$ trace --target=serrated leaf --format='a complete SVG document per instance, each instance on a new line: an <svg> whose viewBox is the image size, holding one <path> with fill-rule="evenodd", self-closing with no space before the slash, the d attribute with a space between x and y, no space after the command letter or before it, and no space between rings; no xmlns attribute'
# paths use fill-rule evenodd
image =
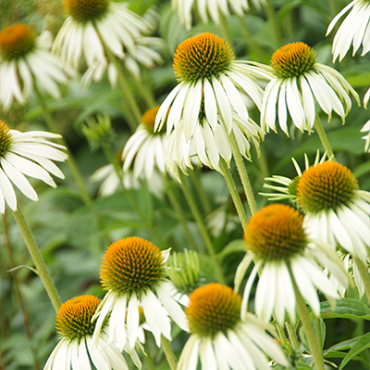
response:
<svg viewBox="0 0 370 370"><path fill-rule="evenodd" d="M360 353L367 348L370 348L370 333L364 334L366 335L361 336L357 342L351 349L347 354L342 361L338 370L342 370L346 364L356 357L356 355Z"/></svg>

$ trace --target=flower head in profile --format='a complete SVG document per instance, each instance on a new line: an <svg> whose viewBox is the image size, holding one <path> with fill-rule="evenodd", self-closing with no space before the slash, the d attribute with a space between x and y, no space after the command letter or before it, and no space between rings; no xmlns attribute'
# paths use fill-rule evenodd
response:
<svg viewBox="0 0 370 370"><path fill-rule="evenodd" d="M128 366L125 359L117 348L112 344L108 342L106 334L102 334L99 338L98 342L94 343L92 339L95 325L91 320L101 301L96 297L88 295L73 298L62 304L58 312L56 320L56 327L61 339L50 356L43 370L75 369L73 370L91 370L92 365L98 370L104 370L108 369L119 370L128 370Z"/></svg>
<svg viewBox="0 0 370 370"><path fill-rule="evenodd" d="M218 36L210 33L202 33L184 41L178 46L174 59L174 69L179 83L164 101L159 110L156 118L155 129L161 129L166 121L169 144L167 156L170 169L174 160L182 168L191 167L190 156L198 155L200 162L212 168L218 168L218 161L221 156L228 162L232 156L229 142L229 135L233 132L237 139L240 151L247 157L248 141L255 137L257 143L262 134L261 129L250 119L246 101L250 98L260 109L262 102L262 90L255 80L259 78L267 79L269 74L262 69L242 61L234 61L234 55L228 44Z"/></svg>
<svg viewBox="0 0 370 370"><path fill-rule="evenodd" d="M339 56L339 62L343 59L352 45L353 51L352 55L354 56L358 49L362 46L362 56L366 54L370 49L370 3L366 0L354 0L338 13L331 22L328 27L326 35L330 34L334 27L342 16L350 10L349 13L342 23L335 35L332 48L333 58L334 63Z"/></svg>
<svg viewBox="0 0 370 370"><path fill-rule="evenodd" d="M252 216L247 225L244 236L245 245L248 252L238 268L235 279L236 290L253 259L255 264L248 278L244 292L242 310L242 316L245 314L252 286L259 270L260 274L256 290L255 303L255 309L258 316L264 321L268 322L273 314L280 325L284 324L286 312L291 321L295 322L295 316L296 299L293 286L294 282L316 316L320 315L320 303L316 289L320 290L331 301L339 297L336 286L326 275L323 271L321 264L325 265L328 270L336 279L340 286L347 286L347 276L339 258L331 247L320 241L310 239L304 227L303 216L292 207L280 204L273 204L263 208Z"/></svg>
<svg viewBox="0 0 370 370"><path fill-rule="evenodd" d="M123 60L128 52L136 52L136 40L149 32L149 27L144 19L128 9L127 4L111 2L110 0L64 0L64 10L68 16L57 35L53 45L52 50L61 60L66 65L71 66L76 69L78 68L83 55L88 67L94 66L96 63L104 65L107 59L105 54L110 53Z"/></svg>
<svg viewBox="0 0 370 370"><path fill-rule="evenodd" d="M215 24L220 24L220 17L230 17L229 7L233 12L239 16L242 16L249 8L249 0L214 0L210 1L194 0L172 0L172 6L177 12L181 22L188 31L192 26L192 10L195 4L199 15L203 23L208 23L208 17L210 17ZM256 8L259 8L265 4L265 0L250 0Z"/></svg>
<svg viewBox="0 0 370 370"><path fill-rule="evenodd" d="M55 188L57 186L49 173L59 178L64 179L64 175L60 170L52 161L58 161L63 162L67 159L67 155L60 149L65 149L65 147L47 140L60 138L60 135L47 132L38 131L34 131L23 133L16 130L10 130L8 126L0 120L0 213L5 213L5 202L13 211L17 209L17 199L13 184L26 196L34 201L38 200L37 194L26 177L27 176L38 179Z"/></svg>
<svg viewBox="0 0 370 370"><path fill-rule="evenodd" d="M157 106L145 112L142 117L142 121L136 130L134 134L130 137L125 146L122 153L123 171L125 174L132 170L135 179L140 179L145 178L150 181L153 176L153 174L156 170L163 174L167 173L166 172L165 154L167 144L164 130L154 132L154 125L159 106Z"/></svg>
<svg viewBox="0 0 370 370"><path fill-rule="evenodd" d="M271 60L271 66L267 68L274 76L266 86L261 114L261 127L268 132L270 128L276 131L276 121L288 136L288 115L299 130L311 132L318 113L316 102L330 121L333 111L340 116L343 122L351 107L350 93L354 96L358 104L360 104L358 95L341 74L334 69L317 62L315 51L303 42L296 42L283 46L274 53Z"/></svg>
<svg viewBox="0 0 370 370"><path fill-rule="evenodd" d="M0 32L0 102L6 110L10 107L14 98L21 104L25 104L28 99L35 88L35 84L45 90L56 99L60 96L60 92L57 83L67 83L68 77L58 64L57 60L54 56L50 54L51 40L51 34L47 31L43 32L39 37L29 26L22 24L14 24L7 27Z"/></svg>
<svg viewBox="0 0 370 370"><path fill-rule="evenodd" d="M297 173L297 176L292 179L284 176L278 175L274 175L271 177L265 178L265 180L274 184L264 183L263 187L277 191L273 193L258 193L261 195L266 196L268 200L273 201L285 200L286 199L290 200L293 204L297 206L297 185L303 173L303 172L295 158L291 158ZM326 151L320 159L320 151L318 149L313 165L317 165L319 163L323 163L327 158ZM305 170L307 170L310 166L310 162L306 153L304 156ZM332 156L329 160L333 160Z"/></svg>
<svg viewBox="0 0 370 370"><path fill-rule="evenodd" d="M312 166L304 172L297 185L297 197L298 205L305 214L304 222L308 235L312 238L321 240L330 244L335 247L337 243L348 252L360 259L365 263L370 250L370 193L359 189L358 183L352 172L346 167L334 161L324 161L326 162Z"/></svg>
<svg viewBox="0 0 370 370"><path fill-rule="evenodd" d="M145 328L153 333L157 345L160 346L161 334L169 340L171 327L170 316L183 330L187 329L185 315L175 298L177 292L174 286L166 277L166 269L165 264L169 255L169 251L162 251L150 242L138 237L128 237L112 244L105 253L100 272L101 282L104 289L108 291L98 309L94 319L97 318L94 336L96 341L100 338L103 325L108 320L107 332L110 340L121 350L126 346L133 349L141 331L140 326L139 310L142 306L145 323Z"/></svg>
<svg viewBox="0 0 370 370"><path fill-rule="evenodd" d="M272 337L267 334L259 321L253 315L247 314L242 320L240 313L242 298L229 287L216 283L211 283L196 289L190 296L190 301L185 311L189 325L190 337L184 347L178 363L178 370L196 370L200 358L202 370L208 369L219 370L231 370L256 369L260 370L269 368L266 355L281 365L289 366L282 350Z"/></svg>

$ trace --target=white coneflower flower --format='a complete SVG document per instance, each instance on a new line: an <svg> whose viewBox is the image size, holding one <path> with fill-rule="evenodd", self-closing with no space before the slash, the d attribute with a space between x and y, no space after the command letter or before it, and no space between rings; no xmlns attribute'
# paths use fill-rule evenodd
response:
<svg viewBox="0 0 370 370"><path fill-rule="evenodd" d="M246 139L238 139L238 135L249 135L258 141L261 131L255 123L250 119L245 101L245 97L250 97L257 107L261 107L263 91L255 81L258 77L267 79L269 75L263 69L241 61L234 61L234 54L226 42L219 37L210 33L202 33L184 41L178 46L174 59L174 70L180 82L164 101L157 114L155 129L160 129L167 122L167 135L173 134L173 149L169 149L168 156L170 161L173 153L177 163L182 161L189 162L186 149L178 155L172 152L180 147L189 145L193 147L203 164L217 169L219 155L228 161L231 157L231 151L228 143L228 135L233 131L237 138L240 150L244 155L248 148L245 143Z"/></svg>
<svg viewBox="0 0 370 370"><path fill-rule="evenodd" d="M130 137L125 146L122 153L123 170L124 174L132 169L135 180L145 178L150 181L156 169L164 175L166 171L165 154L167 145L165 131L159 132L154 132L154 128L155 118L159 109L159 105L145 112L142 117L142 121L136 130L134 134Z"/></svg>
<svg viewBox="0 0 370 370"><path fill-rule="evenodd" d="M177 10L178 15L182 24L186 27L187 30L191 29L192 25L192 9L197 3L197 10L202 22L207 24L208 20L208 13L215 25L220 23L220 16L228 17L230 15L229 6L237 16L241 16L249 9L248 0L172 0L172 6L174 10ZM260 8L261 5L265 4L265 0L251 0L255 7Z"/></svg>
<svg viewBox="0 0 370 370"><path fill-rule="evenodd" d="M359 190L358 183L351 171L346 167L334 161L326 161L326 162L312 166L304 172L297 185L297 200L299 206L305 214L304 223L308 234L311 238L323 240L335 247L337 242L347 251L360 259L366 264L370 246L370 192Z"/></svg>
<svg viewBox="0 0 370 370"><path fill-rule="evenodd" d="M344 8L341 12L336 15L329 25L326 35L330 33L340 18L351 9L351 10L339 28L334 38L332 49L334 63L339 56L339 61L342 60L352 45L353 47L353 56L362 44L362 56L366 54L370 49L370 4L368 0L354 0Z"/></svg>
<svg viewBox="0 0 370 370"><path fill-rule="evenodd" d="M274 53L271 60L271 67L266 67L274 76L266 87L261 114L261 124L263 129L268 132L270 128L276 131L277 120L282 130L288 135L287 119L289 115L297 128L302 131L307 130L311 133L317 113L316 101L324 113L331 119L332 111L336 112L341 118L343 123L345 118L351 107L350 92L354 97L360 106L359 98L356 92L338 71L325 65L316 62L316 52L302 41L283 46Z"/></svg>
<svg viewBox="0 0 370 370"><path fill-rule="evenodd" d="M367 121L363 127L362 126L361 132L368 132L368 134L362 137L365 141L366 139L365 148L365 152L370 152L370 120L368 121ZM364 97L364 105L366 109L370 98L370 88L369 88Z"/></svg>
<svg viewBox="0 0 370 370"><path fill-rule="evenodd" d="M263 208L252 216L246 227L244 238L248 253L238 268L235 279L237 288L250 264L254 259L255 265L250 274L244 291L242 311L242 316L244 315L248 304L250 292L258 271L260 275L256 291L255 302L255 309L258 316L268 323L273 313L281 326L285 320L286 311L291 321L295 322L296 298L293 287L293 278L303 298L308 302L317 318L320 314L320 303L316 289L320 290L328 299L339 298L335 284L331 282L322 269L320 264L324 264L328 270L342 287L347 285L347 276L339 258L331 247L323 242L310 239L303 225L303 216L294 208L280 204L273 204Z"/></svg>
<svg viewBox="0 0 370 370"><path fill-rule="evenodd" d="M52 50L61 60L66 65L78 68L83 53L88 68L98 61L105 61L106 59L104 47L108 48L117 58L124 59L127 51L131 51L135 52L136 46L136 39L149 32L149 28L145 21L139 16L128 9L127 4L111 2L110 0L64 0L64 9L68 16L57 35L53 45Z"/></svg>
<svg viewBox="0 0 370 370"><path fill-rule="evenodd" d="M128 370L128 366L125 359L117 348L109 342L106 334L100 336L96 344L92 340L95 324L91 320L101 300L91 295L86 295L73 298L61 305L56 320L56 326L61 339L50 356L43 370L58 370L62 369L85 370L91 369L92 365L98 370L105 370L109 369L118 370Z"/></svg>
<svg viewBox="0 0 370 370"><path fill-rule="evenodd" d="M6 110L10 107L14 98L21 104L25 104L33 91L35 83L55 98L59 97L60 93L57 83L66 83L68 79L66 74L57 63L57 59L49 52L51 45L51 34L47 31L43 32L38 38L34 31L28 26L21 24L14 24L7 27L0 32L0 102Z"/></svg>
<svg viewBox="0 0 370 370"><path fill-rule="evenodd" d="M163 62L161 55L153 48L162 49L163 47L163 40L155 37L143 37L136 40L136 48L127 52L123 60L126 68L136 79L141 79L140 64L148 68L152 68L157 65ZM118 77L117 70L113 63L105 59L103 60L97 60L87 69L82 78L82 84L87 88L92 81L96 83L100 81L107 70L108 79L112 87L116 86Z"/></svg>
<svg viewBox="0 0 370 370"><path fill-rule="evenodd" d="M269 198L266 198L271 201L275 201L287 199L296 205L297 201L297 184L303 173L299 165L295 159L291 158L297 173L296 177L292 179L287 177L278 175L274 175L271 177L265 178L265 181L269 181L273 183L278 184L280 186L264 183L263 187L276 191L276 193L258 193ZM316 165L325 161L327 156L325 152L320 160L320 153L318 149L313 165ZM305 171L310 167L310 163L307 154L304 155L305 163ZM328 159L332 161L332 158Z"/></svg>
<svg viewBox="0 0 370 370"><path fill-rule="evenodd" d="M212 169L220 171L219 162L222 157L229 165L232 155L232 149L229 140L227 129L220 123L213 128L203 113L200 113L193 136L188 141L186 137L186 123L183 118L168 136L168 142L166 154L166 162L169 170L177 176L177 170L178 166L185 174L188 168L193 169L193 163L203 164ZM262 130L254 121L249 118L244 122L237 114L233 113L233 118L231 130L235 136L239 151L246 159L250 160L250 141L252 141L258 152L259 149L259 139L264 136Z"/></svg>
<svg viewBox="0 0 370 370"><path fill-rule="evenodd" d="M241 320L240 313L242 298L229 287L216 283L212 283L196 289L190 296L190 302L186 310L186 314L191 335L184 347L178 363L178 370L196 370L200 359L202 370L210 369L215 370L242 370L246 369L255 370L264 370L269 368L267 356L283 366L289 365L280 346L267 334L259 321L250 313Z"/></svg>
<svg viewBox="0 0 370 370"><path fill-rule="evenodd" d="M61 137L60 135L47 132L37 131L23 133L16 130L10 130L6 124L0 120L0 213L5 213L5 204L6 202L13 211L17 209L17 198L12 183L26 196L32 200L37 201L38 197L35 191L25 176L27 176L38 179L55 188L56 184L48 172L59 178L64 179L64 175L60 170L52 161L63 162L69 157L59 149L65 149L65 147L49 141L46 139L56 139Z"/></svg>
<svg viewBox="0 0 370 370"><path fill-rule="evenodd" d="M139 307L142 307L145 319L146 328L153 333L157 345L160 346L161 335L170 340L170 332L171 328L170 317L185 331L187 327L184 312L174 297L177 293L176 289L166 277L166 269L165 264L169 255L169 251L161 251L151 243L139 237L128 237L112 244L106 252L102 264L100 274L102 285L108 292L96 312L97 322L94 336L96 341L100 338L102 325L108 320L108 330L109 340L114 342L120 350L126 345L133 349L139 336Z"/></svg>

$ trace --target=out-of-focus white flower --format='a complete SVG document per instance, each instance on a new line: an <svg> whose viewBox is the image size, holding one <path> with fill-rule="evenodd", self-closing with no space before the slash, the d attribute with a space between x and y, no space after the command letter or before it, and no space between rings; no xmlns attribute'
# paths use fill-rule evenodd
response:
<svg viewBox="0 0 370 370"><path fill-rule="evenodd" d="M47 132L38 131L34 131L23 133L16 130L10 130L6 124L0 120L0 213L5 213L5 202L13 211L17 209L17 198L12 183L26 196L34 201L38 200L37 194L25 176L27 176L38 179L55 188L56 184L48 172L59 178L64 179L64 175L60 170L52 161L64 162L68 157L61 149L65 149L65 147L47 140L60 138L60 135Z"/></svg>
<svg viewBox="0 0 370 370"><path fill-rule="evenodd" d="M66 65L78 69L83 54L88 67L94 66L95 63L101 63L107 60L106 55L107 49L117 57L121 59L125 59L126 53L137 53L137 40L143 36L148 34L150 28L144 19L128 9L127 4L111 2L110 0L64 0L64 8L68 16L57 35L53 45L52 50L61 60Z"/></svg>
<svg viewBox="0 0 370 370"><path fill-rule="evenodd" d="M172 6L177 12L181 22L186 28L188 31L192 26L192 11L196 3L198 13L203 23L208 23L208 14L215 24L219 24L222 16L226 17L230 16L229 8L231 8L236 15L241 16L249 9L248 0L172 0ZM250 0L256 8L259 8L265 4L265 0Z"/></svg>
<svg viewBox="0 0 370 370"><path fill-rule="evenodd" d="M367 121L363 127L362 126L361 132L367 132L367 134L366 135L362 137L365 141L366 139L365 148L365 152L370 152L370 120L368 121ZM370 99L370 87L364 97L364 105L366 109Z"/></svg>
<svg viewBox="0 0 370 370"><path fill-rule="evenodd" d="M7 110L11 105L14 98L21 104L25 104L37 85L48 92L53 98L60 98L60 92L57 83L61 83L65 84L68 80L67 74L63 71L56 58L50 53L51 41L51 33L45 30L38 38L35 32L29 27L23 24L14 24L7 27L0 32L0 103Z"/></svg>
<svg viewBox="0 0 370 370"><path fill-rule="evenodd" d="M302 41L285 45L273 54L270 67L266 66L266 70L271 73L272 77L265 90L261 114L261 127L267 132L271 129L276 130L276 121L288 136L287 120L289 115L297 128L302 131L312 132L317 112L316 101L330 121L333 111L339 115L344 123L345 117L351 108L351 93L360 106L360 101L357 93L338 71L325 65L316 62L316 52Z"/></svg>
<svg viewBox="0 0 370 370"><path fill-rule="evenodd" d="M351 9L351 10L339 28L334 38L332 49L334 63L339 56L339 62L343 59L352 45L353 49L353 57L362 44L362 56L366 54L370 49L370 3L366 0L354 0L335 16L329 25L326 35L328 35L332 30L341 17Z"/></svg>

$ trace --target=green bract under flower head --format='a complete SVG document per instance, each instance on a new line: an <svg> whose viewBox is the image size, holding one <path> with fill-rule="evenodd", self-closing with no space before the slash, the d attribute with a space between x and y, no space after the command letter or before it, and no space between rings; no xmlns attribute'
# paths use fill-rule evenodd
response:
<svg viewBox="0 0 370 370"><path fill-rule="evenodd" d="M303 42L297 42L288 44L277 50L272 56L271 60L271 64L273 68L276 75L281 78L288 78L296 76L297 77L312 69L316 61L316 55L315 51Z"/></svg>
<svg viewBox="0 0 370 370"><path fill-rule="evenodd" d="M64 337L72 340L81 338L92 335L95 327L95 323L92 323L92 318L101 301L100 299L90 295L76 297L67 301L59 308L56 320L56 325L58 333Z"/></svg>
<svg viewBox="0 0 370 370"><path fill-rule="evenodd" d="M0 32L0 53L1 57L5 60L11 60L20 58L25 56L35 48L36 44L36 33L29 27L23 24L14 24L7 27Z"/></svg>
<svg viewBox="0 0 370 370"><path fill-rule="evenodd" d="M303 228L303 217L298 211L291 207L280 204L273 204L263 208L252 216L247 225L244 236L247 250L252 251L257 257L267 261L270 260L284 260L302 252L307 245L307 238Z"/></svg>
<svg viewBox="0 0 370 370"><path fill-rule="evenodd" d="M355 192L358 188L358 183L351 171L343 165L333 161L328 161L323 163L312 166L304 172L297 186L297 191L298 203L304 212L314 213L331 209L335 210L338 206L347 204L352 198Z"/></svg>
<svg viewBox="0 0 370 370"><path fill-rule="evenodd" d="M133 293L140 294L154 287L163 279L165 272L163 262L162 254L158 247L147 241L138 237L129 237L114 243L109 247L104 256L100 272L100 276L103 287L107 290L111 290L120 294L129 294Z"/></svg>
<svg viewBox="0 0 370 370"><path fill-rule="evenodd" d="M175 73L179 81L197 81L201 79L215 77L229 69L230 65L234 58L234 54L228 44L221 38L211 33L202 33L181 42L176 51L173 64Z"/></svg>
<svg viewBox="0 0 370 370"><path fill-rule="evenodd" d="M188 319L190 332L202 337L206 336L211 337L220 332L225 332L230 329L233 330L240 320L240 313L242 298L229 287L216 283L211 283L196 289L190 296L190 302L185 312Z"/></svg>
<svg viewBox="0 0 370 370"><path fill-rule="evenodd" d="M68 15L73 17L74 20L80 23L83 23L96 20L104 16L107 11L110 0L64 0L64 7L65 11Z"/></svg>
<svg viewBox="0 0 370 370"><path fill-rule="evenodd" d="M2 121L0 119L0 158L4 157L5 155L8 151L11 145L12 141L12 136L10 133L9 127Z"/></svg>

